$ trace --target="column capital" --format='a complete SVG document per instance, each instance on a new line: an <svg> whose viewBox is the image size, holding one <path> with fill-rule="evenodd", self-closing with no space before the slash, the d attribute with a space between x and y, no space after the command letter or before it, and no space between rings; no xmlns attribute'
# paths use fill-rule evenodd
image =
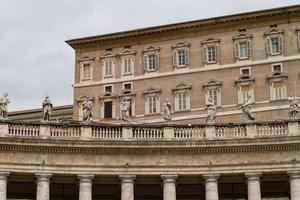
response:
<svg viewBox="0 0 300 200"><path fill-rule="evenodd" d="M203 177L204 178L206 182L217 182L218 178L219 180L220 175L218 174L204 174Z"/></svg>
<svg viewBox="0 0 300 200"><path fill-rule="evenodd" d="M94 175L89 175L91 174L87 175L89 174L81 174L76 176L78 177L78 178L81 183L86 182L90 183L90 181L91 183L94 177Z"/></svg>
<svg viewBox="0 0 300 200"><path fill-rule="evenodd" d="M135 181L136 175L119 175L119 179L120 179L122 183L133 183L134 179Z"/></svg>
<svg viewBox="0 0 300 200"><path fill-rule="evenodd" d="M262 174L263 173L257 172L251 172L249 173L245 173L246 178L247 176L248 181L249 181L258 180L256 181L260 180L260 178Z"/></svg>
<svg viewBox="0 0 300 200"><path fill-rule="evenodd" d="M43 182L49 182L49 181L52 176L52 174L50 173L36 173L35 175L38 180L38 181Z"/></svg>
<svg viewBox="0 0 300 200"><path fill-rule="evenodd" d="M0 172L0 180L6 180L10 173L8 172Z"/></svg>
<svg viewBox="0 0 300 200"><path fill-rule="evenodd" d="M300 179L300 171L287 171L288 176L289 174L290 179Z"/></svg>
<svg viewBox="0 0 300 200"><path fill-rule="evenodd" d="M161 179L165 182L163 183L170 182L175 182L175 180L179 177L176 175L161 175Z"/></svg>

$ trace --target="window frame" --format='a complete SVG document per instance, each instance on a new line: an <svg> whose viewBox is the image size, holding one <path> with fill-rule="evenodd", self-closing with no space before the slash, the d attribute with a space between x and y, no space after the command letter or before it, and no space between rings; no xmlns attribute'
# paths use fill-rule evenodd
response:
<svg viewBox="0 0 300 200"><path fill-rule="evenodd" d="M272 73L275 72L279 72L279 73L283 72L283 64L281 63L274 63L271 65L271 69ZM274 70L274 66L280 66L280 71L276 71Z"/></svg>
<svg viewBox="0 0 300 200"><path fill-rule="evenodd" d="M122 83L123 88L122 86L123 90L129 90L125 88L126 83L127 84L130 84L131 86L130 92L131 91L133 90L133 83L131 82L126 82Z"/></svg>
<svg viewBox="0 0 300 200"><path fill-rule="evenodd" d="M172 46L173 52L173 66L176 68L185 68L189 66L190 62L190 43L179 43L177 44ZM179 59L179 51L185 52L184 53L184 60L185 60L184 64L179 64L180 60Z"/></svg>
<svg viewBox="0 0 300 200"><path fill-rule="evenodd" d="M220 39L214 38L208 38L208 39L201 41L202 49L202 60L205 65L214 64L215 64L219 63L220 55ZM214 47L215 51L215 60L209 60L209 53L208 48L212 48L210 47Z"/></svg>
<svg viewBox="0 0 300 200"><path fill-rule="evenodd" d="M250 87L249 92L251 96L251 103L255 103L255 79L250 75L240 75L240 77L235 81L237 93L237 104L240 105L246 102L244 101L248 99L246 98L245 100L244 96L244 92L242 91L242 87L245 86L249 86Z"/></svg>
<svg viewBox="0 0 300 200"><path fill-rule="evenodd" d="M106 84L108 85L104 85L103 90L103 91L106 95L106 93L111 93L111 95L114 91L113 84ZM106 90L106 87L111 87L111 92L107 92Z"/></svg>
<svg viewBox="0 0 300 200"><path fill-rule="evenodd" d="M270 56L274 56L283 55L284 49L284 34L283 30L282 30L275 28L271 30L264 33L265 37L265 50L267 55ZM274 38L278 38L278 52L273 52L272 38L273 40Z"/></svg>
<svg viewBox="0 0 300 200"><path fill-rule="evenodd" d="M240 68L240 75L242 76L246 75L250 76L251 74L251 67L244 67ZM249 74L245 74L241 73L244 71L242 70L248 70L249 72Z"/></svg>
<svg viewBox="0 0 300 200"><path fill-rule="evenodd" d="M80 68L79 72L80 80L78 81L82 82L93 81L93 74L94 62L95 58L91 58L87 56L83 57L82 59L78 60ZM84 67L85 65L89 65L90 70L89 77L90 78L83 77L85 76L84 73L85 73L84 71Z"/></svg>
<svg viewBox="0 0 300 200"><path fill-rule="evenodd" d="M251 34L242 32L237 35L233 36L234 51L234 55L237 62L238 61L251 60L252 56L252 36ZM243 49L245 50L245 55L242 55L241 47L242 46L240 45L245 43L247 46L248 47Z"/></svg>
<svg viewBox="0 0 300 200"><path fill-rule="evenodd" d="M158 47L153 47L151 46L143 50L143 68L145 72L154 72L159 70L160 64L160 48ZM150 68L149 56L154 56L154 60L155 68L151 69Z"/></svg>
<svg viewBox="0 0 300 200"><path fill-rule="evenodd" d="M210 91L216 91L216 98L217 98L215 102L216 102L215 106L217 107L221 107L222 105L222 88L223 82L213 79L209 79L203 83L203 86L205 94L204 98L205 101L205 105L207 105L211 102L209 102L210 96Z"/></svg>
<svg viewBox="0 0 300 200"><path fill-rule="evenodd" d="M161 89L156 88L152 86L151 86L144 90L143 94L145 99L144 104L145 102L145 115L151 115L160 114L161 110L160 105L161 101L160 99L161 93ZM155 104L156 106L156 113L150 112L150 105L149 98L153 98L154 96L156 100Z"/></svg>

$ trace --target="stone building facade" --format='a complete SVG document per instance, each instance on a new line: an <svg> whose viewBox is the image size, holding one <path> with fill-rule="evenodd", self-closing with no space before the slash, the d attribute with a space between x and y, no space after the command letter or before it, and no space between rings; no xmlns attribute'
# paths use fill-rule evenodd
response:
<svg viewBox="0 0 300 200"><path fill-rule="evenodd" d="M291 93L294 97L299 95L299 49L300 5L263 11L143 29L67 41L75 50L76 56L74 94L74 121L60 121L22 122L11 119L0 119L0 200L185 200L300 200L300 125L299 114L292 119L286 119L289 106L287 98ZM131 114L135 123L120 124L120 101L125 97L130 98L132 106ZM94 121L77 121L81 116L79 106L86 101L87 96L93 103L93 113ZM161 104L166 97L173 105L173 123L162 123ZM207 114L204 108L209 98L218 109L217 123L202 123ZM249 122L245 120L240 107L246 100L253 104L253 113L257 120ZM71 107L61 108L68 111Z"/></svg>
<svg viewBox="0 0 300 200"><path fill-rule="evenodd" d="M289 96L299 96L300 72L299 54L300 44L300 6L287 7L242 14L154 27L71 40L66 42L75 50L74 116L75 120L81 119L80 105L81 99L85 96L92 98L94 105L94 121L118 122L120 118L120 103L123 97L131 97L133 121L147 123L158 123L164 121L161 117L161 105L166 97L173 104L173 120L177 123L193 123L204 122L206 114L205 107L210 97L218 108L217 122L239 122L244 121L240 106L250 94L253 104L253 112L258 120L266 119L273 120L286 116Z"/></svg>

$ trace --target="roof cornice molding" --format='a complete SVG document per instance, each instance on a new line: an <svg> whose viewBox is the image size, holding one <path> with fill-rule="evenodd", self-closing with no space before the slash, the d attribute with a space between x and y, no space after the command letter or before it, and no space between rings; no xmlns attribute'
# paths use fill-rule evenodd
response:
<svg viewBox="0 0 300 200"><path fill-rule="evenodd" d="M273 17L277 16L281 18L284 16L290 16L293 14L300 14L300 5L293 6L283 7L277 8L244 13L225 16L185 22L152 27L126 31L101 35L86 37L75 39L68 40L65 42L71 46L71 47L76 48L77 45L88 44L98 42L111 41L115 40L126 39L136 37L140 37L157 34L163 33L183 30L196 28L205 26L205 27L223 24L227 24L239 22L243 22L252 20L257 19L261 20L265 18Z"/></svg>

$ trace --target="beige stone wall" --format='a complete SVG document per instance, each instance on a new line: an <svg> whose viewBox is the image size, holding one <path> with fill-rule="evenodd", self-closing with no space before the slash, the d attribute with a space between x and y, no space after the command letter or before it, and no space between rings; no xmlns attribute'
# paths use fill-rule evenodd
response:
<svg viewBox="0 0 300 200"><path fill-rule="evenodd" d="M222 91L222 105L227 108L220 108L219 111L237 110L237 93L234 81L239 76L241 67L234 67L235 62L232 37L239 34L239 29L246 28L248 33L253 35L252 40L252 54L251 61L244 62L240 66L248 66L257 61L261 61L265 63L255 65L251 66L252 75L255 79L255 100L257 104L253 107L271 107L275 105L287 105L288 101L274 102L267 102L270 100L269 87L266 77L271 75L271 63L283 62L284 72L288 73L288 82L287 91L288 95L297 91L300 83L299 77L300 69L300 64L299 59L288 61L282 61L299 55L296 27L300 27L300 18L294 18L291 23L287 23L286 19L275 19L272 21L261 21L256 23L246 24L237 24L226 27L214 27L209 30L201 30L193 32L182 32L149 38L140 38L133 41L129 38L127 43L117 42L108 43L102 46L93 46L82 48L76 52L76 60L82 59L85 56L95 58L93 73L93 81L89 82L86 87L81 87L79 73L80 63L76 61L75 70L74 107L74 119L78 119L78 104L77 99L84 95L92 96L96 99L95 103L94 116L96 120L100 120L100 104L97 98L103 95L103 85L113 83L114 94L119 94L122 89L122 83L128 81L133 82L133 90L136 94L135 114L140 117L141 121L153 118L159 118L162 116L146 116L144 120L145 108L144 97L142 93L147 87L152 86L162 89L161 103L166 96L174 106L174 98L172 92L172 87L180 82L186 82L192 84L191 97L191 112L175 113L175 116L198 114L205 114L205 111L199 111L205 107L205 100L204 95L203 82L209 79L215 79L223 82ZM114 57L115 71L115 75L114 79L102 79L102 62L100 58L105 52L105 48L112 48L112 54L118 54L124 50L124 46L130 44L132 50L136 51L135 60L134 76L140 78L144 77L145 73L142 66L142 50L150 46L160 47L160 67L153 78L135 80L131 77L125 78L121 76L121 61L120 57ZM204 69L196 73L186 73L178 71L177 75L158 77L157 76L175 71L172 62L172 50L171 46L180 42L184 42L191 43L190 50L190 63L187 70L191 70ZM210 37L220 38L220 67L231 65L225 69L209 70L210 65L204 66L202 59L202 48L200 42ZM265 39L264 32L272 29L269 26L273 24L278 24L277 28L284 31L284 51L283 56L279 56L268 58L265 52ZM278 119L271 111L269 115L261 114L260 118L269 119ZM119 118L119 99L116 99L116 118ZM281 112L278 109L275 113ZM300 96L299 92L295 94Z"/></svg>

